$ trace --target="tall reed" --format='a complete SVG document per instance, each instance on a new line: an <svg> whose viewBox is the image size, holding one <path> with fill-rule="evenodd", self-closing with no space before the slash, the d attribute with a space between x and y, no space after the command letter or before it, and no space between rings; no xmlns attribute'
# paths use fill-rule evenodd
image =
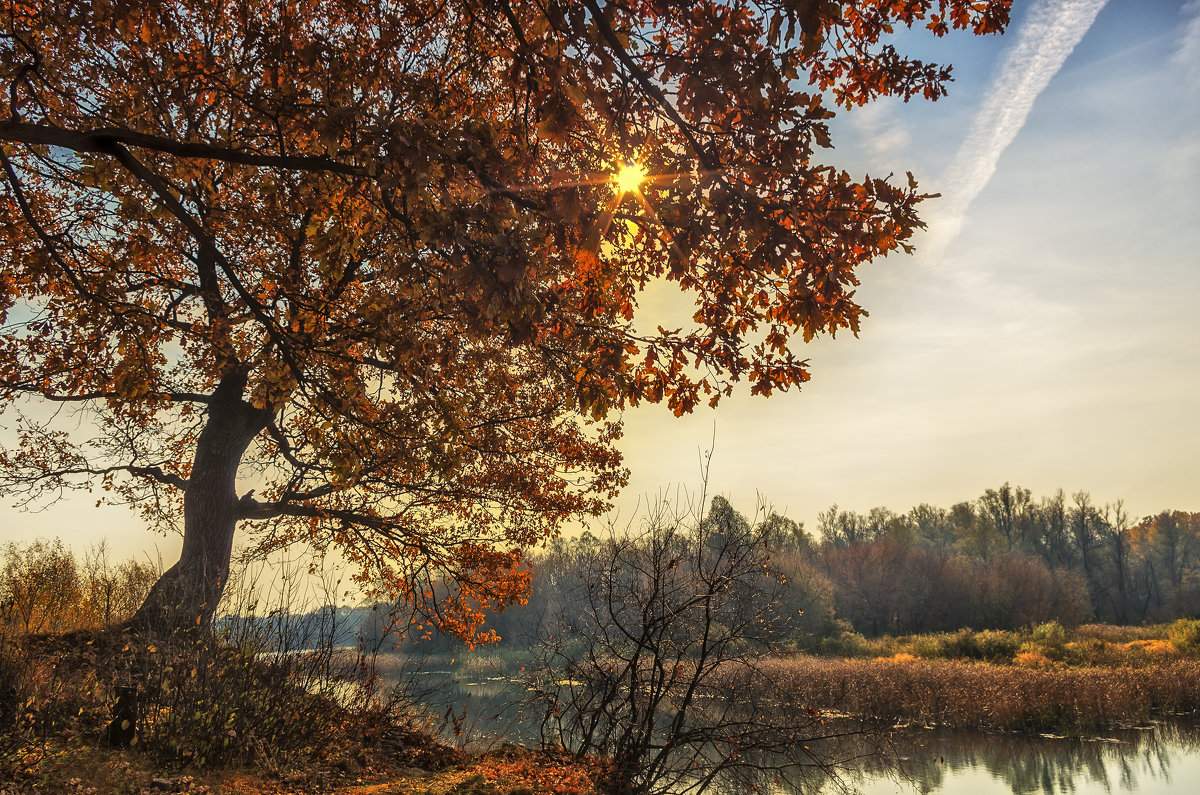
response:
<svg viewBox="0 0 1200 795"><path fill-rule="evenodd" d="M779 703L869 717L889 722L908 722L949 727L1041 731L1085 731L1165 716L1200 712L1200 660L1180 659L1139 668L1063 668L1044 670L957 661L832 659L800 656L766 662L763 670L776 685Z"/></svg>

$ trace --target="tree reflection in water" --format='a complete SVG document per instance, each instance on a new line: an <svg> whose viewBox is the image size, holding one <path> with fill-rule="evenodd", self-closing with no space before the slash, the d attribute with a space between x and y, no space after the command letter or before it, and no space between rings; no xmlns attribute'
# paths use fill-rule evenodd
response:
<svg viewBox="0 0 1200 795"><path fill-rule="evenodd" d="M906 729L892 733L890 751L867 757L857 769L848 773L843 782L826 782L822 792L836 792L848 785L865 793L886 792L946 793L979 792L972 783L998 782L1016 795L1056 795L1092 793L1161 793L1186 791L1196 783L1187 772L1175 770L1179 765L1200 770L1200 726L1163 723L1136 729L1110 731L1097 738L1072 738L1052 736L1029 736L981 732Z"/></svg>

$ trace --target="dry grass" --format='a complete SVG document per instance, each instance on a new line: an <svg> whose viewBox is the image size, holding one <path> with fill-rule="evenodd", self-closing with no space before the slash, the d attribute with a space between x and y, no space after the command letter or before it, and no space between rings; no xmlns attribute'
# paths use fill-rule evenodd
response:
<svg viewBox="0 0 1200 795"><path fill-rule="evenodd" d="M114 741L108 729L120 687L137 684L138 704L128 715L132 726L118 744L134 747L112 750L114 761L125 755L157 769L196 773L216 768L250 766L266 769L356 770L381 757L407 765L431 767L456 762L462 754L435 741L411 722L404 704L371 686L370 672L349 659L339 667L336 655L294 655L265 657L252 650L224 646L213 636L178 642L149 641L115 630L20 638L0 637L0 672L16 673L0 687L0 715L7 728L0 735L0 778L34 785L43 780L59 785L94 765L81 759Z"/></svg>
<svg viewBox="0 0 1200 795"><path fill-rule="evenodd" d="M829 659L801 656L764 662L764 670L778 686L785 703L895 722L913 722L950 727L1038 731L1085 731L1162 716L1194 713L1200 709L1200 660L1178 659L1137 668L1082 668L1054 667L1048 658L1037 659L1031 652L1021 665L996 665L958 661Z"/></svg>
<svg viewBox="0 0 1200 795"><path fill-rule="evenodd" d="M559 795L594 795L600 765L563 756L509 747L472 757L438 740L397 713L363 703L349 705L309 690L313 683L294 679L311 655L298 654L270 660L228 648L167 651L159 643L151 650L130 635L113 630L17 639L0 635L0 673L12 682L0 678L0 712L9 726L0 733L0 793L59 792L78 795L149 795L160 791L262 795L305 792L345 795L508 795L512 793L555 793ZM115 683L132 664L149 690L181 693L184 698L145 697L137 748L111 748L104 740ZM358 663L357 655L335 649L319 664L324 671ZM220 747L203 749L207 755L178 753L182 745L196 746L204 738L217 741Z"/></svg>

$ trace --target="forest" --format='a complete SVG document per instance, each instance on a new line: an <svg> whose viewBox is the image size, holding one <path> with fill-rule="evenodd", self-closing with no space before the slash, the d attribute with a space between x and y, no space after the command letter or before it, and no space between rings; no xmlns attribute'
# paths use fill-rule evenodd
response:
<svg viewBox="0 0 1200 795"><path fill-rule="evenodd" d="M780 631L796 649L814 651L848 631L870 636L949 632L962 628L1014 630L1054 621L1068 627L1097 622L1122 625L1156 623L1200 616L1200 514L1169 509L1134 521L1120 502L1098 506L1087 491L1034 498L1029 490L1006 483L975 498L945 508L922 503L902 514L881 506L864 513L831 507L819 514L816 532L766 509L746 517L721 496L712 498L704 522L722 533L751 533L760 536L770 567L783 581ZM577 537L552 540L531 562L532 589L529 601L488 617L487 626L498 634L502 645L522 646L538 641L535 632L550 605L562 605L603 540L586 531ZM455 647L453 640L441 638L445 648Z"/></svg>

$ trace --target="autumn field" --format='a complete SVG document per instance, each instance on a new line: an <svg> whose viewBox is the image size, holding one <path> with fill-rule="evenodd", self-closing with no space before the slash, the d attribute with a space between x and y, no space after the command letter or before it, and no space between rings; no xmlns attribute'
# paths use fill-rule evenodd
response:
<svg viewBox="0 0 1200 795"><path fill-rule="evenodd" d="M572 571L565 583L600 583L602 587L536 590L528 610L551 598L544 637L513 635L504 643L468 648L443 635L411 644L374 609L288 611L287 605L255 606L258 587L246 571L227 592L227 609L209 631L173 637L141 636L123 624L153 577L131 565L107 565L93 553L80 562L56 543L7 550L6 581L12 601L0 627L0 703L0 781L20 782L21 791L78 789L81 769L101 771L86 784L100 792L137 792L157 779L159 790L254 792L310 791L468 793L591 792L611 773L601 748L565 758L555 747L575 748L637 710L663 717L652 731L668 731L688 689L697 694L684 726L690 734L719 730L697 745L700 754L731 736L758 741L764 753L787 753L798 737L816 744L842 728L885 734L897 726L1082 735L1158 720L1185 719L1200 712L1200 621L1192 619L1140 626L1046 622L1018 628L868 636L839 620L818 636L776 618L784 583L763 573L755 534L706 532L662 533L626 543L610 542L575 556L575 569L548 559L541 572ZM783 741L750 732L741 715L723 708L731 686L758 715L770 714ZM522 723L488 724L484 710L523 714ZM621 624L634 640L605 643L602 628ZM652 763L657 743L650 743L638 764ZM755 633L777 626L769 643ZM824 773L822 760L800 760Z"/></svg>

